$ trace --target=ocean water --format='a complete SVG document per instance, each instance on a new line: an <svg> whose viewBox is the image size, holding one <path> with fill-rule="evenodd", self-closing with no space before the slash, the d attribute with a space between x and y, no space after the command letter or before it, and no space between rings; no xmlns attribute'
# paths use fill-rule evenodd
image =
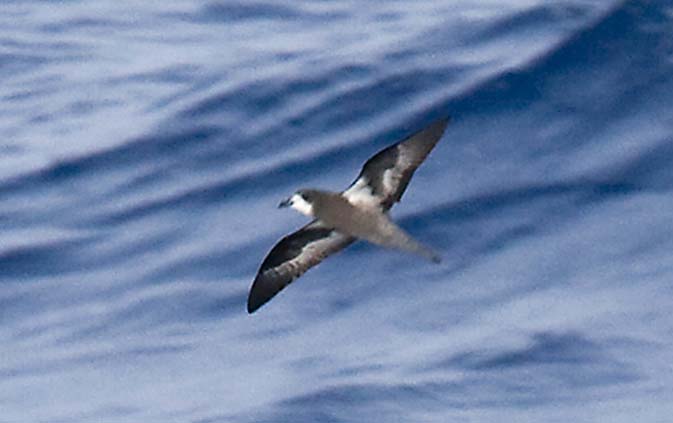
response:
<svg viewBox="0 0 673 423"><path fill-rule="evenodd" d="M372 1L83 1L9 0L0 9L0 422L671 422L673 410L673 5L668 1L544 0ZM278 239L306 222L304 217L275 205L300 186L342 190L354 179L365 160L379 150L446 114L454 120L391 214L405 229L443 255L440 266L360 242L312 269L252 316L245 312L246 294L262 259Z"/></svg>

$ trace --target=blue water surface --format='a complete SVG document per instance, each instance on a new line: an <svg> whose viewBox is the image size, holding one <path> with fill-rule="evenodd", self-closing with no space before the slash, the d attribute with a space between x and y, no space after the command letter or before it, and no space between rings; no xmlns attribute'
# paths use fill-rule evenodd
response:
<svg viewBox="0 0 673 423"><path fill-rule="evenodd" d="M669 1L545 0L371 1L82 1L9 0L0 5L0 422L668 422L673 414L673 8ZM246 293L262 259L278 239L307 221L301 215L274 207L298 187L343 190L373 153L447 114L454 118L444 137L416 175L392 216L409 232L441 253L441 266L360 242L308 272L252 316L245 312Z"/></svg>

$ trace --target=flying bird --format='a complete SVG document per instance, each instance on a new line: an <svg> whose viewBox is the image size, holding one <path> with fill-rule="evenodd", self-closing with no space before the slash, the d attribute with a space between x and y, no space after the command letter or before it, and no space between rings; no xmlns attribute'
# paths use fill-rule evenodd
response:
<svg viewBox="0 0 673 423"><path fill-rule="evenodd" d="M438 263L441 258L429 248L417 241L391 220L388 213L394 203L399 202L414 173L443 135L449 118L436 121L420 131L380 151L366 162L356 180L344 191L339 193L312 189L301 189L279 204L279 208L290 207L313 219L310 223L295 232L284 237L272 248L261 265L249 293L247 305L248 313L252 313L266 303L286 286L325 258L345 248L358 239L362 239L374 244L416 254Z"/></svg>

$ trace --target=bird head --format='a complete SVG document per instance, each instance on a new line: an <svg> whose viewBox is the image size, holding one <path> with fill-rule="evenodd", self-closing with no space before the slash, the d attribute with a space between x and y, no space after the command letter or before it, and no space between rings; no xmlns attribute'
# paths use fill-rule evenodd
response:
<svg viewBox="0 0 673 423"><path fill-rule="evenodd" d="M290 207L309 217L314 217L313 210L313 196L310 190L299 190L293 194L293 195L286 199L281 202L278 207L281 208Z"/></svg>

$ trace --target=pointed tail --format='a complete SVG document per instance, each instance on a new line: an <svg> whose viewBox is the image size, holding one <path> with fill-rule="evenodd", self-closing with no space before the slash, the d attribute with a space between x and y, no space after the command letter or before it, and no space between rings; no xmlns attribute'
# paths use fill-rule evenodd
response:
<svg viewBox="0 0 673 423"><path fill-rule="evenodd" d="M431 249L418 241L384 215L379 222L379 230L375 233L371 233L361 237L375 244L408 252L425 258L435 263L441 263L441 257Z"/></svg>
<svg viewBox="0 0 673 423"><path fill-rule="evenodd" d="M396 246L397 248L419 255L435 263L441 263L441 257L435 252L433 250L417 241L407 234L405 233L407 239L405 241L403 245Z"/></svg>

